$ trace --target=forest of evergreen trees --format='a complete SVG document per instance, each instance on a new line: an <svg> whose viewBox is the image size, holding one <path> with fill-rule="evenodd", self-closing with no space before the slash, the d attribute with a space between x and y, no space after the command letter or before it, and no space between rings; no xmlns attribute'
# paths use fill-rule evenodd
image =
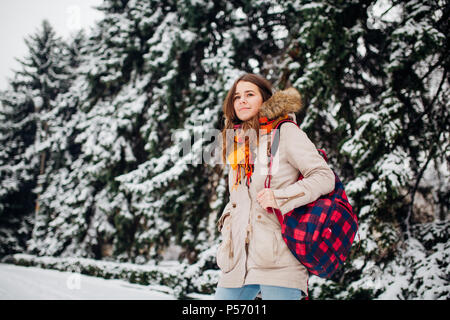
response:
<svg viewBox="0 0 450 320"><path fill-rule="evenodd" d="M192 161L192 156L214 142L197 138L207 131L223 128L222 102L234 79L242 73L253 72L266 76L277 90L292 86L302 92L305 108L296 116L301 127L318 147L327 150L332 168L339 174L360 221L359 238L345 266L331 280L311 279L313 297L325 299L384 298L450 299L450 275L449 209L450 203L449 65L450 4L448 0L373 1L265 0L220 1L194 0L104 0L99 8L105 15L89 32L81 31L69 39L61 39L46 20L26 40L28 54L19 58L21 66L0 96L0 258L21 252L37 256L74 257L141 264L161 261L168 250L175 251L180 262L190 266L202 261L201 272L216 272L214 249L220 240L214 224L228 201L227 170L224 166ZM191 153L179 150L184 138L191 142Z"/></svg>

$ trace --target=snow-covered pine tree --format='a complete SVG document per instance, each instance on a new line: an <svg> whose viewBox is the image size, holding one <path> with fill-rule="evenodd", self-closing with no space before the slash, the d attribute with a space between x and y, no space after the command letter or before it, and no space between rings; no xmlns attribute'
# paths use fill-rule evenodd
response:
<svg viewBox="0 0 450 320"><path fill-rule="evenodd" d="M285 3L286 8L294 9L287 12L293 39L284 60L286 82L299 88L304 94L307 109L301 126L312 138L330 153L331 163L346 183L347 191L360 218L361 248L342 271L335 276L335 282L324 284L316 295L321 298L375 298L387 289L387 284L380 285L379 278L373 275L375 269L385 276L388 272L387 264L394 263L405 266L406 256L410 254L407 238L417 247L412 230L419 230L422 223L436 223L436 234L448 233L448 201L442 200L448 193L448 57L447 53L448 9L444 2L424 1L395 2L387 1L370 1L325 3L321 1L297 1ZM445 277L439 276L440 286L435 297L445 296ZM443 238L437 238L433 249L427 253L423 246L424 255L435 254ZM396 298L415 297L408 294L399 294ZM403 288L406 293L414 290ZM415 270L407 278L412 278ZM448 257L448 246L445 251Z"/></svg>
<svg viewBox="0 0 450 320"><path fill-rule="evenodd" d="M38 235L37 222L41 217L39 195L45 186L44 175L46 171L50 154L46 148L46 144L49 133L48 116L54 106L54 102L58 94L67 90L70 83L63 52L64 45L51 26L45 19L39 30L24 40L29 50L27 56L20 61L22 69L16 72L6 91L2 93L2 122L1 126L2 154L0 162L1 170L1 210L2 224L2 234L17 234L18 245L13 245L10 236L1 241L3 253L8 253L25 250L27 240ZM32 225L33 231L28 229Z"/></svg>
<svg viewBox="0 0 450 320"><path fill-rule="evenodd" d="M76 110L66 118L66 125L62 126L54 138L64 140L64 146L61 150L67 160L66 165L55 172L52 183L46 191L47 207L52 214L52 220L47 226L47 232L39 240L39 245L35 246L41 255L79 256L100 258L112 256L112 241L117 241L117 252L121 253L129 251L129 245L134 233L129 228L133 223L126 222L130 215L124 195L117 192L117 184L112 180L117 172L121 173L134 163L135 159L125 138L132 129L130 118L134 115L121 105L130 102L130 97L139 97L135 90L127 97L134 80L119 95L122 85L129 80L135 59L131 58L135 53L135 37L128 35L133 30L130 20L121 20L120 11L122 7L118 1L102 4L101 9L110 13L94 28L88 38L81 41L74 39L69 52L73 52L76 47L80 53L79 62L73 65L73 74L77 75L67 93L60 96L59 103L61 110ZM116 96L120 97L114 102Z"/></svg>
<svg viewBox="0 0 450 320"><path fill-rule="evenodd" d="M51 108L42 114L41 118L45 119L48 130L45 141L39 147L48 154L46 161L46 171L40 175L41 181L45 181L44 185L38 189L39 195L39 218L35 224L35 228L40 231L28 242L28 251L40 255L61 255L70 242L64 235L74 236L77 226L75 219L71 219L74 210L73 191L75 178L78 173L76 169L78 159L81 153L80 144L76 142L76 138L79 133L76 126L78 120L75 116L82 102L88 100L87 81L78 71L78 67L84 62L84 53L86 46L86 36L82 30L69 38L68 43L60 43L61 56L59 61L65 64L64 68L67 75L66 81L70 83L68 89L62 88L51 102ZM78 225L84 225L79 220ZM77 206L81 206L78 201Z"/></svg>
<svg viewBox="0 0 450 320"><path fill-rule="evenodd" d="M34 212L35 204L35 198L32 191L36 184L38 159L32 149L36 130L36 123L34 115L34 104L25 92L14 92L10 90L1 93L0 118L0 185L0 256L25 251L26 243L31 234L32 222L31 216Z"/></svg>
<svg viewBox="0 0 450 320"><path fill-rule="evenodd" d="M449 298L448 275L444 261L448 259L450 247L448 241L450 226L448 218L449 206L449 111L448 107L449 89L448 66L449 5L444 1L412 1L397 3L388 1L386 5L377 7L377 2L372 8L370 22L384 37L384 44L377 46L372 44L384 57L378 60L380 71L386 72L380 79L383 90L369 112L358 117L358 129L355 135L370 143L370 148L364 148L372 159L371 169L356 153L363 155L360 144L351 138L342 149L352 152L355 169L366 182L367 194L360 194L366 205L361 207L367 220L368 239L365 253L379 264L375 268L365 265L362 276L379 273L378 284L373 286L382 298L393 298L410 299L414 298L441 299ZM392 270L397 270L396 279L387 280ZM402 286L397 279L402 278L406 280ZM356 282L353 289L361 283Z"/></svg>

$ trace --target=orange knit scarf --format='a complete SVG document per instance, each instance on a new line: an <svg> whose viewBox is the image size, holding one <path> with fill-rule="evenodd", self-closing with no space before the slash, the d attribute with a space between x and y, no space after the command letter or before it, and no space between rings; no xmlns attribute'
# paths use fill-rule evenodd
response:
<svg viewBox="0 0 450 320"><path fill-rule="evenodd" d="M234 151L229 154L228 158L228 162L235 173L236 178L232 189L237 189L237 188L241 181L242 170L244 170L246 179L246 186L249 187L251 182L251 177L254 171L254 156L250 150L249 143L248 141L243 141L243 139L236 134L241 130L243 125L239 124L234 126L235 133L233 149ZM263 117L259 118L260 129L260 133L264 135L270 134L272 130L278 123L280 121L288 118L288 115L284 115L272 120L268 120L267 117Z"/></svg>

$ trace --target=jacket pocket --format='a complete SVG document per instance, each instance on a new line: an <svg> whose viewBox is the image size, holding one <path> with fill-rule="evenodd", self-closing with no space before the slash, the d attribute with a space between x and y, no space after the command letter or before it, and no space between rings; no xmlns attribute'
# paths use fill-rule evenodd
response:
<svg viewBox="0 0 450 320"><path fill-rule="evenodd" d="M217 264L221 270L225 273L231 271L234 266L235 257L234 254L232 237L231 222L231 217L230 213L226 213L220 220L220 229L222 236L222 240L219 246L217 251L216 258Z"/></svg>
<svg viewBox="0 0 450 320"><path fill-rule="evenodd" d="M249 254L252 255L252 258L255 264L261 267L267 267L276 265L276 261L278 249L278 245L276 237L275 231L266 227L262 225L258 225L257 229L252 232L251 244L249 250Z"/></svg>
<svg viewBox="0 0 450 320"><path fill-rule="evenodd" d="M287 245L284 240L280 230L279 232L275 232L275 236L277 241L277 254L276 261L277 265L281 267L284 266L294 266L299 264L299 262L292 253Z"/></svg>

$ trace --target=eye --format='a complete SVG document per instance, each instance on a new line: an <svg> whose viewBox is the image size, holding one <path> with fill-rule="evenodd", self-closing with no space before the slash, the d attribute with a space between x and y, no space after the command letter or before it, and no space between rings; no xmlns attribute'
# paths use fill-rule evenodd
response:
<svg viewBox="0 0 450 320"><path fill-rule="evenodd" d="M240 98L238 97L240 96L235 96L233 99L234 101Z"/></svg>

